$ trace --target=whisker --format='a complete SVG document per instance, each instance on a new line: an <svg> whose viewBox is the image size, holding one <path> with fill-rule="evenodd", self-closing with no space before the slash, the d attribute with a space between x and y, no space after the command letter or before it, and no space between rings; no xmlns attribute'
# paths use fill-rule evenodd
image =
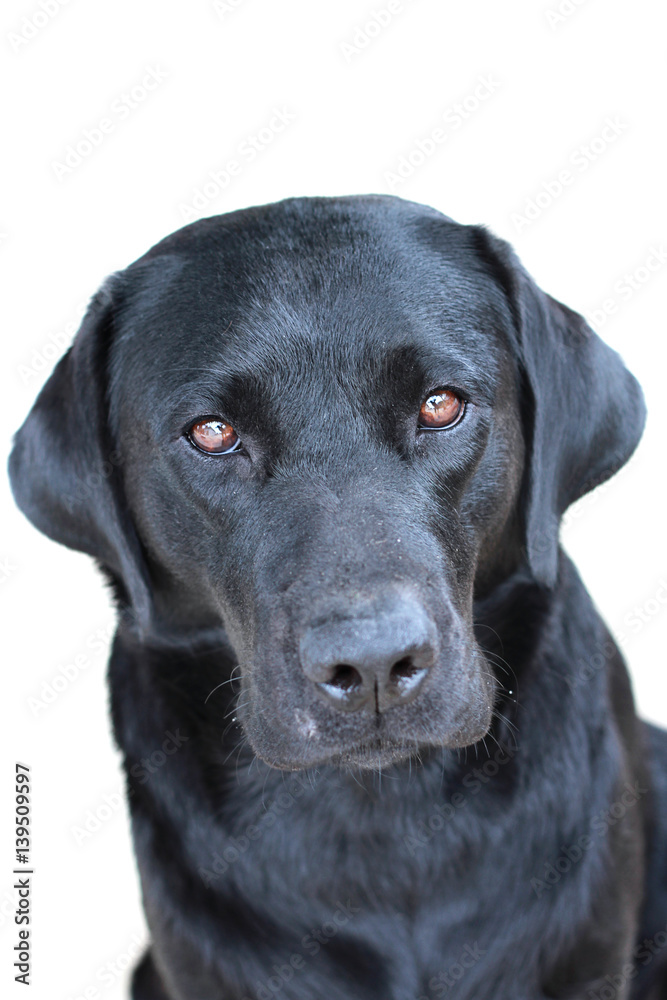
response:
<svg viewBox="0 0 667 1000"><path fill-rule="evenodd" d="M227 718L234 713L243 709L247 707L250 703L250 698L246 699L242 704L238 703L237 696L235 702L228 712L223 716L223 720Z"/></svg>
<svg viewBox="0 0 667 1000"><path fill-rule="evenodd" d="M233 753L240 747L242 747L248 738L244 735L239 743L234 744L234 745L229 753L225 758L223 762L223 766L224 766Z"/></svg>
<svg viewBox="0 0 667 1000"><path fill-rule="evenodd" d="M502 713L495 709L493 711L493 715L500 720L505 724L518 736L520 732L518 727L509 719Z"/></svg>
<svg viewBox="0 0 667 1000"><path fill-rule="evenodd" d="M504 645L501 637L499 633L492 627L482 622L477 622L473 621L473 628L485 628L492 632L496 637L502 649L504 649Z"/></svg>
<svg viewBox="0 0 667 1000"><path fill-rule="evenodd" d="M237 663L232 670L229 677L221 682L212 689L204 700L204 704L206 704L211 696L220 688L239 679L233 675L241 669L241 664Z"/></svg>
<svg viewBox="0 0 667 1000"><path fill-rule="evenodd" d="M502 670L514 679L515 683L519 683L518 682L515 672L507 660L506 660L497 653L486 649L480 646L480 649L484 656L491 659L492 664Z"/></svg>
<svg viewBox="0 0 667 1000"><path fill-rule="evenodd" d="M238 771L241 754L248 740L247 735L240 744L238 748L238 752L236 760L235 773L237 784L239 783L239 776ZM254 757L248 769L249 772L255 758Z"/></svg>
<svg viewBox="0 0 667 1000"><path fill-rule="evenodd" d="M232 683L234 679L230 678L221 682L212 689L206 697L203 704L206 704L211 696L218 690L227 684Z"/></svg>
<svg viewBox="0 0 667 1000"><path fill-rule="evenodd" d="M498 739L492 731L489 731L486 735L491 739L492 739L501 751L504 749Z"/></svg>

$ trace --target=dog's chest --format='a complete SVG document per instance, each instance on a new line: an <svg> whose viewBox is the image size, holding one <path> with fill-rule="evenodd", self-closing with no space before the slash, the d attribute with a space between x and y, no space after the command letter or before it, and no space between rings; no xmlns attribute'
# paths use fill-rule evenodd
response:
<svg viewBox="0 0 667 1000"><path fill-rule="evenodd" d="M531 890L531 877L538 874L534 845L526 841L524 852L516 852L516 838L525 835L519 816L499 809L495 796L484 794L484 788L469 787L467 800L454 799L439 787L425 790L406 787L404 795L335 782L289 779L273 786L251 825L246 815L227 842L233 849L227 856L235 892L247 893L248 900L262 899L267 929L274 925L278 948L291 961L345 968L349 957L363 955L364 964L386 979L384 996L414 998L420 990L437 997L461 975L456 996L485 1000L485 982L495 982L494 1000L501 996L498 985L509 974L515 984L531 972L511 969L512 939L525 933L527 921L537 928L546 921L549 908Z"/></svg>

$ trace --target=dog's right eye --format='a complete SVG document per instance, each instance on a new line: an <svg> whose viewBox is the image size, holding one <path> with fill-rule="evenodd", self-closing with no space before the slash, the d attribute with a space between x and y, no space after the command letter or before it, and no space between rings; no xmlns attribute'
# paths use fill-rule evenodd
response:
<svg viewBox="0 0 667 1000"><path fill-rule="evenodd" d="M187 436L191 444L199 450L207 454L219 455L231 453L239 449L241 444L240 439L231 425L216 417L206 417L199 420L192 425L187 432Z"/></svg>

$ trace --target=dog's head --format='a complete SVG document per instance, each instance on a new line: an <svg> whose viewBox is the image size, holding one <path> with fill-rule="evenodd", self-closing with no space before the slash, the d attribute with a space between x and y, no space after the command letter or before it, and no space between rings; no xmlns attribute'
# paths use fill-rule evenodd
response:
<svg viewBox="0 0 667 1000"><path fill-rule="evenodd" d="M174 234L105 285L93 301L72 348L58 364L17 437L10 468L17 501L29 518L50 537L95 556L112 576L145 635L224 628L238 659L241 688L237 713L256 753L275 767L298 768L324 761L376 765L427 747L461 747L482 738L490 726L495 694L494 672L473 637L473 600L522 567L547 589L558 582L558 522L567 505L622 466L636 446L645 419L641 391L616 354L578 316L537 289L507 245L481 228L461 226L432 210L391 197L298 199L197 222Z"/></svg>

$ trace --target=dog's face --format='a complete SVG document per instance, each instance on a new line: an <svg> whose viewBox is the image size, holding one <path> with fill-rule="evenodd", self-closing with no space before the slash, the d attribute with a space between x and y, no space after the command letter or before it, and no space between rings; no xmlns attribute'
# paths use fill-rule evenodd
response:
<svg viewBox="0 0 667 1000"><path fill-rule="evenodd" d="M223 621L241 665L238 715L259 755L288 768L337 756L358 762L394 757L420 746L471 744L485 734L490 722L495 684L472 635L472 598L477 574L487 580L502 557L521 480L523 447L516 370L509 345L510 313L502 294L461 241L438 255L415 234L336 214L320 220L296 215L239 243L238 232L219 225L213 239L195 237L165 279L164 257L147 262L122 313L110 353L112 426L123 452L125 489L136 528L153 561L175 581L163 613L192 604L207 622Z"/></svg>
<svg viewBox="0 0 667 1000"><path fill-rule="evenodd" d="M579 319L535 289L505 245L475 227L462 227L427 209L393 199L296 200L198 223L170 237L112 282L96 299L71 353L59 366L17 439L12 471L17 499L46 533L94 555L111 571L148 633L224 628L238 660L238 717L256 753L273 766L298 769L326 761L365 766L394 761L429 747L462 747L483 738L491 724L496 687L493 670L473 637L473 601L523 566L546 586L554 585L558 518L570 501L617 469L636 444L644 415L639 390L618 359ZM622 398L624 421L608 421Z"/></svg>

